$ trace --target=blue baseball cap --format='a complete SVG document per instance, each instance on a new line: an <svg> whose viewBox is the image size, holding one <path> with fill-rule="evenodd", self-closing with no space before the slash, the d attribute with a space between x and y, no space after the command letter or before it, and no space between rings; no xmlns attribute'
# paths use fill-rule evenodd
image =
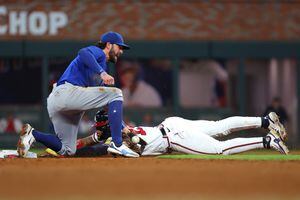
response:
<svg viewBox="0 0 300 200"><path fill-rule="evenodd" d="M101 36L100 41L104 43L108 42L112 44L116 44L120 46L124 49L130 49L130 46L124 43L124 41L122 35L116 32L114 32L110 31L110 32L105 33Z"/></svg>

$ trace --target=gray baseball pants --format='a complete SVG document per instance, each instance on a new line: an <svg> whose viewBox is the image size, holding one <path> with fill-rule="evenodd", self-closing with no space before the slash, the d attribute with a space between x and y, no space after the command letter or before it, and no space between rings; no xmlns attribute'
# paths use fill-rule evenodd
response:
<svg viewBox="0 0 300 200"><path fill-rule="evenodd" d="M66 83L53 88L53 89L47 100L47 107L50 119L53 124L55 133L62 142L62 148L58 153L62 155L74 155L76 152L76 143L78 130L80 121L85 111L97 108L100 108L114 101L123 101L122 91L120 89L113 87L84 87L76 86L66 82Z"/></svg>

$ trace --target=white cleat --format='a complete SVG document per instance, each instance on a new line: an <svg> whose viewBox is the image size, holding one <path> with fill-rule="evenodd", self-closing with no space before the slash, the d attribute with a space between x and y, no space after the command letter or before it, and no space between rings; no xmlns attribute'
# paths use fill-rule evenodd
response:
<svg viewBox="0 0 300 200"><path fill-rule="evenodd" d="M32 132L35 129L28 124L24 124L20 133L20 137L17 146L17 151L20 157L26 157L27 154L30 148L33 143L34 141L35 143L35 138L33 137Z"/></svg>
<svg viewBox="0 0 300 200"><path fill-rule="evenodd" d="M280 123L278 115L274 112L270 112L266 117L269 121L269 125L268 128L270 131L274 131L278 133L282 141L286 140L287 136L287 134L286 130L282 124Z"/></svg>
<svg viewBox="0 0 300 200"><path fill-rule="evenodd" d="M278 151L283 154L287 154L286 155L290 152L289 151L287 147L282 140L280 136L276 131L272 130L266 135L266 136L264 140L264 146L267 148L272 148Z"/></svg>
<svg viewBox="0 0 300 200"><path fill-rule="evenodd" d="M135 152L129 148L125 145L123 144L119 147L115 147L117 146L113 143L115 142L111 142L107 150L109 152L113 154L116 154L121 155L127 157L139 157L139 154Z"/></svg>

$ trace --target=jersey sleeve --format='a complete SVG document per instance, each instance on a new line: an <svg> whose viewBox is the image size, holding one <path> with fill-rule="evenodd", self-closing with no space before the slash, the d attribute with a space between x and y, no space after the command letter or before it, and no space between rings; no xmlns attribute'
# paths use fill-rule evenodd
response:
<svg viewBox="0 0 300 200"><path fill-rule="evenodd" d="M94 55L92 51L88 48L84 48L80 50L78 54L79 56L79 57L84 64L92 69L99 74L100 74L105 71L104 70L101 65L97 62L97 55Z"/></svg>

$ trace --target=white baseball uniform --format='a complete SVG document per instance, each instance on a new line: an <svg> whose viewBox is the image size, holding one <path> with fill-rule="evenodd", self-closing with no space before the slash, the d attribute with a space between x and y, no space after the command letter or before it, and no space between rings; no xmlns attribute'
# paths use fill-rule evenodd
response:
<svg viewBox="0 0 300 200"><path fill-rule="evenodd" d="M227 135L234 131L244 130L254 128L260 128L263 120L259 117L231 117L218 121L195 120L197 121L184 119L179 117L171 117L166 119L157 127L135 127L134 130L139 133L139 137L143 139L147 144L143 150L142 155L156 155L163 154L171 150L184 153L193 154L220 154L227 155L246 151L258 148L264 148L263 143L263 137L241 138L237 138L224 141L219 141L214 138L223 135Z"/></svg>

